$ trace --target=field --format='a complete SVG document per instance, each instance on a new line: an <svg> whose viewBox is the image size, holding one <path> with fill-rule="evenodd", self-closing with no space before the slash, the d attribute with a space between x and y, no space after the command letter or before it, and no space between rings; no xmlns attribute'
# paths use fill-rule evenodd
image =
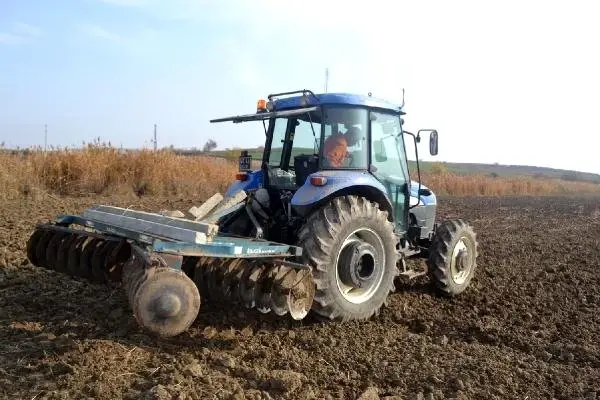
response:
<svg viewBox="0 0 600 400"><path fill-rule="evenodd" d="M0 394L5 398L152 398L165 399L356 398L372 386L382 398L396 395L403 399L482 398L559 399L594 398L600 389L600 280L597 270L600 260L600 199L591 196L563 197L442 198L441 217L463 216L474 225L480 240L479 268L473 287L461 297L451 301L432 295L426 279L401 287L378 318L362 323L325 323L310 319L297 322L249 311L205 305L191 331L170 340L158 340L137 330L122 292L87 284L26 265L24 245L34 223L62 212L79 212L93 201L88 199L5 200L0 206L0 375ZM154 210L165 207L166 202L155 199L132 200L113 197L98 200ZM169 205L184 209L192 203L179 202Z"/></svg>
<svg viewBox="0 0 600 400"><path fill-rule="evenodd" d="M428 175L425 181L433 190L452 193L440 197L439 218L463 217L475 226L480 246L477 274L470 290L452 301L433 295L426 277L410 284L398 281L398 290L379 316L367 322L334 323L308 318L300 322L271 315L213 304L205 304L190 331L172 339L157 339L137 329L122 291L90 284L28 265L24 245L35 224L61 213L77 213L93 203L105 203L145 210L176 209L185 210L223 187L235 171L234 165L201 158L160 154L161 161L187 163L174 172L156 166L156 156L144 154L118 156L100 152L96 155L33 155L26 159L0 155L0 179L5 197L0 202L0 397L14 399L113 398L186 399L371 399L595 399L600 391L600 200L597 185L579 182L537 181L526 178L500 178L443 176ZM482 196L489 190L506 187L500 197ZM166 185L163 177L180 176L178 185ZM481 188L475 197L457 197L461 192ZM120 175L110 175L117 164L121 166ZM105 180L98 178L104 173L115 177Z"/></svg>

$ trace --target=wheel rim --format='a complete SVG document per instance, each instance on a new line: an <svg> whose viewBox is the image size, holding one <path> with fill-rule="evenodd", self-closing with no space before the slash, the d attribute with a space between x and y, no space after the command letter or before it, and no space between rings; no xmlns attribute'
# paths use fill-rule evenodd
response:
<svg viewBox="0 0 600 400"><path fill-rule="evenodd" d="M383 241L377 233L371 229L367 228L359 228L347 236L336 256L336 280L338 289L344 298L348 301L355 304L359 304L369 300L377 291L381 285L383 279L385 264L385 250ZM346 264L341 256L344 251L350 246L356 246L364 243L371 245L361 253L359 266ZM343 276L348 273L348 268L356 268L356 275L361 281L361 287L356 286L344 281Z"/></svg>
<svg viewBox="0 0 600 400"><path fill-rule="evenodd" d="M464 237L461 237L453 248L451 260L451 277L456 284L464 284L471 272L472 267L471 253L468 244L468 239Z"/></svg>

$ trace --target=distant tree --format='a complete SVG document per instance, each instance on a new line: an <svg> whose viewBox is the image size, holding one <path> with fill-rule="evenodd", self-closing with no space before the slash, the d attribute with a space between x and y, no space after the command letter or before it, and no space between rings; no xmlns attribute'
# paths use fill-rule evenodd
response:
<svg viewBox="0 0 600 400"><path fill-rule="evenodd" d="M209 152L213 150L217 147L217 143L212 139L210 139L204 144L203 149L204 152Z"/></svg>

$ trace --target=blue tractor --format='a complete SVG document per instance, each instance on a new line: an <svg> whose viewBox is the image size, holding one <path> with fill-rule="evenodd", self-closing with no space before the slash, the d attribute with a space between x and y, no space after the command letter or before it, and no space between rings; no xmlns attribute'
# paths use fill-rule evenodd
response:
<svg viewBox="0 0 600 400"><path fill-rule="evenodd" d="M196 318L202 301L236 303L246 307L302 319L311 311L322 317L338 320L367 319L378 313L395 287L396 278L402 276L410 279L427 274L440 293L451 296L461 293L469 286L476 268L477 240L472 227L460 219L436 222L436 195L420 182L417 144L423 132L429 133L429 154L437 155L438 135L436 130L421 130L414 134L403 129L403 107L368 96L352 94L316 94L307 90L268 95L268 100L259 100L256 112L210 121L235 123L261 121L265 137L264 152L255 160L250 151L242 151L239 160L239 173L219 203L205 202L202 216L182 218L106 205L94 205L79 215L62 215L51 221L38 224L27 243L27 257L33 265L96 283L123 287L137 321L143 328L162 336L174 336L188 329ZM418 182L410 179L404 136L412 136L417 157Z"/></svg>
<svg viewBox="0 0 600 400"><path fill-rule="evenodd" d="M268 95L268 100L259 100L256 113L212 120L211 122L233 122L262 121L266 140L259 168L252 169L252 154L244 150L240 156L238 180L227 190L226 196L233 196L242 190L248 194L247 207L219 222L223 232L298 245L303 251L303 262L310 266L316 290L312 311L330 319L366 319L377 313L394 287L395 278L399 275L411 279L428 273L438 292L451 296L459 294L469 286L475 270L478 244L472 227L460 219L436 223L436 195L421 182L417 146L424 131L429 133L429 152L436 156L438 149L438 135L436 130L420 129L416 135L403 129L403 107L370 96L342 93L313 94L309 89ZM409 135L413 138L417 160L418 182L410 179L404 136ZM424 268L409 267L411 259L425 259Z"/></svg>

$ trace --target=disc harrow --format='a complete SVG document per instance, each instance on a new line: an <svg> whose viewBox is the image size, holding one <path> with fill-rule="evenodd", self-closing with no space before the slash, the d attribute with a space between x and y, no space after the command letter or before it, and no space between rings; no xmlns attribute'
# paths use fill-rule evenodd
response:
<svg viewBox="0 0 600 400"><path fill-rule="evenodd" d="M315 292L311 271L296 264L285 262L284 258L251 256L241 257L198 256L189 254L174 255L174 251L162 253L147 243L123 235L107 234L100 232L74 229L63 224L41 224L33 232L27 244L27 255L33 265L99 284L123 288L136 321L142 327L161 336L174 336L187 330L195 320L203 298L213 303L227 302L265 313L273 312L280 316L288 314L295 320L303 319L310 311Z"/></svg>

